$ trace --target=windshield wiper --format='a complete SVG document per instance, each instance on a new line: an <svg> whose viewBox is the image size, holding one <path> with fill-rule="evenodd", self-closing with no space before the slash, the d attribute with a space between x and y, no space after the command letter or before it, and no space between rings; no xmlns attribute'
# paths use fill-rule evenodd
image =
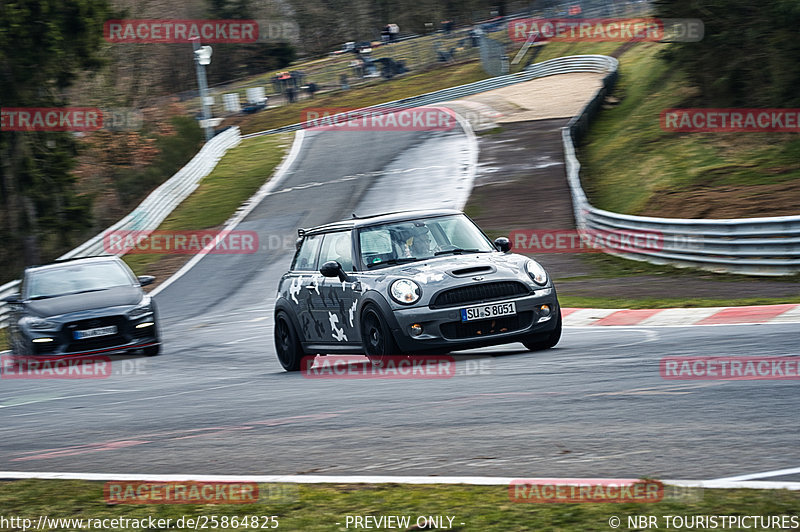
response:
<svg viewBox="0 0 800 532"><path fill-rule="evenodd" d="M34 296L29 298L29 300L39 300L60 297L91 292L102 291L107 289L89 289L80 291L49 295L40 295Z"/></svg>
<svg viewBox="0 0 800 532"><path fill-rule="evenodd" d="M68 293L62 295L71 295L87 293L107 290L109 288L98 288L96 289L89 289L73 292Z"/></svg>
<svg viewBox="0 0 800 532"><path fill-rule="evenodd" d="M473 248L468 249L460 248L454 248L456 249L451 249L439 251L435 252L434 255L437 256L445 254L459 254L467 252L468 253L475 253L486 252L481 250Z"/></svg>
<svg viewBox="0 0 800 532"><path fill-rule="evenodd" d="M379 262L373 263L368 264L367 267L370 268L381 265L390 265L421 260L420 258L414 257L401 257L395 258Z"/></svg>

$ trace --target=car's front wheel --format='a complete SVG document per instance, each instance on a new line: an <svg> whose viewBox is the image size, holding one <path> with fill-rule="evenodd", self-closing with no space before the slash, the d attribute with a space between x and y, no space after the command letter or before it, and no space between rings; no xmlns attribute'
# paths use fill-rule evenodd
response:
<svg viewBox="0 0 800 532"><path fill-rule="evenodd" d="M279 312L276 317L274 333L274 337L276 352L280 363L286 371L299 371L302 359L304 353L298 336L288 316L283 312Z"/></svg>
<svg viewBox="0 0 800 532"><path fill-rule="evenodd" d="M146 356L155 356L159 355L161 347L160 344L159 345L149 346L142 349L143 354Z"/></svg>
<svg viewBox="0 0 800 532"><path fill-rule="evenodd" d="M363 315L361 327L362 341L366 355L374 365L381 365L391 356L395 356L402 355L385 320L379 312L373 308L368 308Z"/></svg>
<svg viewBox="0 0 800 532"><path fill-rule="evenodd" d="M528 350L535 351L544 350L554 347L560 341L562 329L562 319L559 311L555 329L548 333L532 335L527 338L522 342Z"/></svg>

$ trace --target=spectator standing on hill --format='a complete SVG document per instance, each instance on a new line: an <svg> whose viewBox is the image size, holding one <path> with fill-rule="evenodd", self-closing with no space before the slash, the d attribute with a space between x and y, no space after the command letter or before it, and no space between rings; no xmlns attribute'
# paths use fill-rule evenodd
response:
<svg viewBox="0 0 800 532"><path fill-rule="evenodd" d="M317 90L317 85L313 82L311 82L307 85L306 90L309 95L310 99L314 99L314 96Z"/></svg>

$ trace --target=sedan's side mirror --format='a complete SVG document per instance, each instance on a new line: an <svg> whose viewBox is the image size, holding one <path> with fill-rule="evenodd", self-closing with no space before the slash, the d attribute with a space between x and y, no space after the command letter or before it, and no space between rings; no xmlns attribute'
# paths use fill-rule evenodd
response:
<svg viewBox="0 0 800 532"><path fill-rule="evenodd" d="M138 280L141 286L146 286L151 284L157 279L153 276L148 275L144 275L142 276L138 276Z"/></svg>
<svg viewBox="0 0 800 532"><path fill-rule="evenodd" d="M20 293L14 293L10 295L3 298L2 299L3 302L11 304L17 304L21 302L20 295Z"/></svg>
<svg viewBox="0 0 800 532"><path fill-rule="evenodd" d="M494 244L497 249L505 254L511 250L511 243L509 239L505 237L499 237L494 240Z"/></svg>
<svg viewBox="0 0 800 532"><path fill-rule="evenodd" d="M338 277L340 281L345 282L350 278L347 274L343 269L341 265L338 261L327 261L321 266L319 271L323 276L328 277Z"/></svg>

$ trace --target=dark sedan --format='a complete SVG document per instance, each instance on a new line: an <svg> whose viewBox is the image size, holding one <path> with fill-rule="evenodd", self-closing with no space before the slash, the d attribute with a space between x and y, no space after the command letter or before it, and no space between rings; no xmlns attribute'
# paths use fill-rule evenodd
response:
<svg viewBox="0 0 800 532"><path fill-rule="evenodd" d="M136 350L150 356L159 355L160 347L157 313L154 303L141 287L153 282L153 276L136 277L123 261L114 256L105 256L70 260L47 265L27 268L23 276L21 292L4 298L11 307L9 333L12 350L15 354L24 356L33 355L59 356L64 355L105 354Z"/></svg>

